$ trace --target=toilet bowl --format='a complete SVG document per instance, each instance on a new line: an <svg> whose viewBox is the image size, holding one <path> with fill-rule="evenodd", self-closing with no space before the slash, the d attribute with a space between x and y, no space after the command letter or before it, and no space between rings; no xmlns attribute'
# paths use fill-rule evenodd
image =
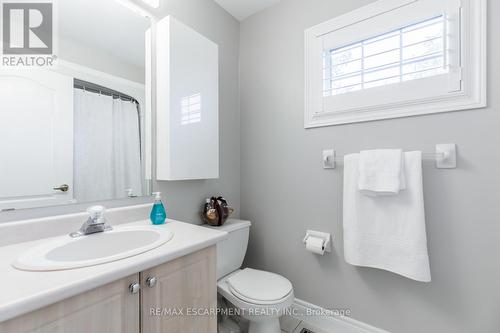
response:
<svg viewBox="0 0 500 333"><path fill-rule="evenodd" d="M228 238L217 244L217 292L236 307L236 313L249 321L249 333L280 333L279 317L292 305L294 298L293 287L289 280L282 276L274 273L250 268L240 269L246 252L248 241L250 221L232 220L227 221L222 227L210 227L228 232Z"/></svg>

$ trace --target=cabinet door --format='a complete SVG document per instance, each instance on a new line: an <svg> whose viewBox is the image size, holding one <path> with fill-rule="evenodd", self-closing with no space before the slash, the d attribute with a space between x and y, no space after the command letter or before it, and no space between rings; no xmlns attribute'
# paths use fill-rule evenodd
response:
<svg viewBox="0 0 500 333"><path fill-rule="evenodd" d="M215 312L217 304L216 271L216 257L215 246L208 248L146 271L141 273L141 313L142 333L215 333L217 329L217 317ZM146 280L150 277L156 278L156 284L150 288Z"/></svg>
<svg viewBox="0 0 500 333"><path fill-rule="evenodd" d="M92 332L121 333L139 333L139 293L133 294L129 291L129 285L134 282L139 282L139 274L134 275L87 292L16 318L0 323L0 332L32 333L88 333Z"/></svg>
<svg viewBox="0 0 500 333"><path fill-rule="evenodd" d="M157 154L156 167L158 180L214 179L219 177L219 82L218 73L219 53L217 44L171 16L167 16L156 23L156 68L155 75L157 83L156 92L157 111L156 130Z"/></svg>

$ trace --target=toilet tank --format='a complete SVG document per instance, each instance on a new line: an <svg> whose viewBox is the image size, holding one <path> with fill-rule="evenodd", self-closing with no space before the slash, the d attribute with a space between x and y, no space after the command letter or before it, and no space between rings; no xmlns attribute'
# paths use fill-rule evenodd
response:
<svg viewBox="0 0 500 333"><path fill-rule="evenodd" d="M217 243L217 280L226 275L240 268L243 262L247 249L249 234L249 230L251 223L250 221L239 220L235 219L230 219L222 226L216 227L205 225L206 227L228 232L228 238Z"/></svg>

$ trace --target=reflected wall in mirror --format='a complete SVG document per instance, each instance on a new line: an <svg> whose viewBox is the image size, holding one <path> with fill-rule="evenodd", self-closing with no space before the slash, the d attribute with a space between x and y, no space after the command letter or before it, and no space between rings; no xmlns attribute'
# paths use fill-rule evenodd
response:
<svg viewBox="0 0 500 333"><path fill-rule="evenodd" d="M98 201L150 195L150 129L149 110L146 104L145 76L145 33L151 22L114 0L72 0L57 2L56 18L58 23L57 51L58 63L54 68L28 68L4 67L0 69L0 210L6 210Z"/></svg>

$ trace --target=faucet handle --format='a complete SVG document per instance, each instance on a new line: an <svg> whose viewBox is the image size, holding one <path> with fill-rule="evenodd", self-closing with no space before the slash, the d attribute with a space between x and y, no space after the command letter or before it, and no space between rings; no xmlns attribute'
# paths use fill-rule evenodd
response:
<svg viewBox="0 0 500 333"><path fill-rule="evenodd" d="M104 218L105 207L98 205L92 206L87 209L87 213L90 215L86 221L83 224L78 231L70 233L70 237L74 238L91 234L105 231L113 229L106 221L105 216Z"/></svg>
<svg viewBox="0 0 500 333"><path fill-rule="evenodd" d="M93 220L101 219L103 217L105 210L106 210L104 206L96 205L97 206L92 206L87 209L87 211L90 215L90 218Z"/></svg>

